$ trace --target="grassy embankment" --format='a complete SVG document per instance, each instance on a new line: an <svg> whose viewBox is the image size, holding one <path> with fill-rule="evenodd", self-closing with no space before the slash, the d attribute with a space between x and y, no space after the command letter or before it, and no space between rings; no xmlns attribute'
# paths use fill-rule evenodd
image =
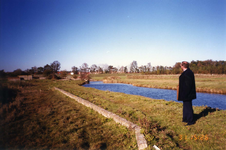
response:
<svg viewBox="0 0 226 150"><path fill-rule="evenodd" d="M5 82L0 84L0 149L46 149L118 149L136 149L137 147L134 133L122 126L115 123L112 119L108 119L102 116L90 109L80 104L56 91L53 90L54 81L46 80L35 80L35 81L13 82L9 83ZM74 81L74 85L78 83Z"/></svg>
<svg viewBox="0 0 226 150"><path fill-rule="evenodd" d="M131 84L135 86L143 87L156 88L169 89L173 89L175 90L178 84L179 80L179 75L144 75L134 74L130 75L122 74L114 74L113 77L117 77L106 81L108 82L121 83ZM226 75L202 75L199 74L195 75L196 84L196 88L197 92L217 93L222 94L226 94ZM102 80L107 79L107 75L103 75L99 74L101 75L92 75L92 79L97 80Z"/></svg>
<svg viewBox="0 0 226 150"><path fill-rule="evenodd" d="M51 90L55 86L85 99L132 122L141 126L150 150L154 144L163 149L225 149L226 137L226 114L225 110L218 110L205 107L193 107L196 121L195 125L187 127L181 122L182 118L182 104L171 101L157 100L144 97L113 92L96 90L96 89L78 86L78 81L56 81L46 80L40 81L36 80L27 82L25 85L8 85L7 88L10 89L10 95L14 95L12 98L13 102L10 104L5 104L0 108L1 120L4 120L0 127L1 131L1 140L1 147L20 148L87 148L94 149L107 147L107 149L115 149L115 147L121 149L136 148L136 144L134 136L129 130L97 114L90 109L86 108L56 91Z"/></svg>
<svg viewBox="0 0 226 150"><path fill-rule="evenodd" d="M87 88L75 85L73 81L69 81L65 82L57 82L55 86L56 86L67 91L85 99L109 111L113 112L126 119L142 127L142 134L143 132L148 143L150 149L154 144L158 146L162 149L221 149L225 149L226 137L226 132L225 128L226 122L226 114L225 110L219 110L213 109L206 107L193 107L195 116L196 124L192 126L186 127L184 123L182 123L182 104L171 101L157 100L152 99L140 96L130 95L126 94L107 91L102 91L91 88Z"/></svg>

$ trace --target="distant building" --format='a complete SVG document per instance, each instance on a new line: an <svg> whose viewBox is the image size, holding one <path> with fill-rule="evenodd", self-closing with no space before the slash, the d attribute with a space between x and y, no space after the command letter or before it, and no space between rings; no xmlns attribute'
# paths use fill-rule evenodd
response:
<svg viewBox="0 0 226 150"><path fill-rule="evenodd" d="M32 80L33 79L33 75L20 75L18 76L20 80Z"/></svg>

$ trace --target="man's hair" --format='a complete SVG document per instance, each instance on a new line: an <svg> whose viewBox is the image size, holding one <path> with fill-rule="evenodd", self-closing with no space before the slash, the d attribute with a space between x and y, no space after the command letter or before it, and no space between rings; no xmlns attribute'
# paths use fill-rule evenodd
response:
<svg viewBox="0 0 226 150"><path fill-rule="evenodd" d="M184 60L181 64L183 67L188 68L189 68L189 63L185 61Z"/></svg>

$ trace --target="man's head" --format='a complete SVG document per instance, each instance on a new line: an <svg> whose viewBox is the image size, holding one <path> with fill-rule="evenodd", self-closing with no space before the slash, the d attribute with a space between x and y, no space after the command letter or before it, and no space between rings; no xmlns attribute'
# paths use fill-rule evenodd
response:
<svg viewBox="0 0 226 150"><path fill-rule="evenodd" d="M184 70L188 68L189 68L189 63L187 61L183 61L180 65L182 70Z"/></svg>

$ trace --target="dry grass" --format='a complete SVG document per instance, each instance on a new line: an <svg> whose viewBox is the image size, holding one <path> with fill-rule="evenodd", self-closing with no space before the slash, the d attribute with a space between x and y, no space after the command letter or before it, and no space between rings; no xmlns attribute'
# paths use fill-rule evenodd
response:
<svg viewBox="0 0 226 150"><path fill-rule="evenodd" d="M122 79L106 80L103 81L106 83L120 83L131 84L135 86L142 87L156 88L167 89L171 89L176 90L177 86L179 82L179 75L141 75L137 74L129 75L119 75L121 74L117 75ZM226 94L226 75L215 75L201 74L197 74L195 75L196 85L196 91L199 92L215 93L222 94ZM108 79L106 75L101 78L100 77L102 76L98 75L98 80L103 80L104 78ZM92 77L95 81L96 77L97 76L93 75ZM111 76L113 75L108 75Z"/></svg>
<svg viewBox="0 0 226 150"><path fill-rule="evenodd" d="M0 148L3 149L74 149L118 149L116 148L125 149L136 149L137 147L134 133L126 128L114 122L113 120L105 118L92 110L80 104L56 91L52 91L52 86L48 83L53 81L32 81L28 82L22 82L23 86L19 83L1 85L1 92L4 86L5 91L16 90L17 91L13 97L10 97L11 95L5 96L1 94L1 100L4 100L8 96L10 101L5 101L0 108L0 115L1 119L0 128Z"/></svg>

